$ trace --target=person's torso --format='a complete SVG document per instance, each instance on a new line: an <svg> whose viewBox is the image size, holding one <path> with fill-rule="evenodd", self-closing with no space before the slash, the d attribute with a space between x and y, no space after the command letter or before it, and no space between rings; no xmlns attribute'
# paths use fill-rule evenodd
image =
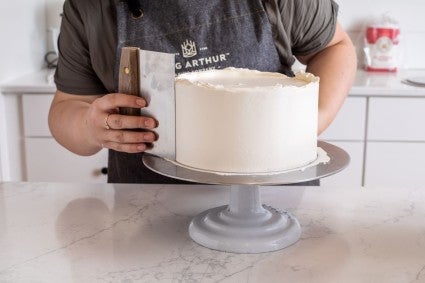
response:
<svg viewBox="0 0 425 283"><path fill-rule="evenodd" d="M281 71L281 67L276 49L273 41L270 24L265 11L260 0L235 1L231 0L211 0L203 1L191 0L187 1L164 0L160 1L140 1L143 16L136 18L132 17L124 1L117 6L118 32L118 55L122 46L135 46L145 50L173 53L176 55L176 74L209 69L229 67L240 67L265 71Z"/></svg>
<svg viewBox="0 0 425 283"><path fill-rule="evenodd" d="M195 71L214 68L221 68L229 66L249 68L267 71L277 71L290 74L290 69L280 62L274 45L271 39L270 23L260 1L165 1L157 1L144 7L143 16L137 19L132 18L125 3L110 0L103 2L98 16L85 16L87 26L93 26L87 29L88 44L90 45L92 66L97 75L108 91L117 92L117 83L115 71L122 46L137 46L143 49L172 53L176 53L176 73ZM123 37L118 31L119 24L127 30L128 34ZM104 29L105 33L93 32ZM237 29L227 28L233 25Z"/></svg>
<svg viewBox="0 0 425 283"><path fill-rule="evenodd" d="M133 17L126 2L122 2L117 5L117 34L118 40L115 65L116 73L118 72L120 50L125 46L137 47L146 50L164 52L175 54L176 62L175 69L176 73L199 71L210 69L219 69L227 67L233 67L253 69L274 72L283 71L273 39L270 23L260 0L235 1L231 0L207 0L203 1L191 0L182 1L170 0L162 0L146 3L140 0L143 16L137 18ZM141 154L131 156L110 150L110 159L108 173L108 182L124 182L157 183L168 182L161 176L152 176L152 172L141 163Z"/></svg>

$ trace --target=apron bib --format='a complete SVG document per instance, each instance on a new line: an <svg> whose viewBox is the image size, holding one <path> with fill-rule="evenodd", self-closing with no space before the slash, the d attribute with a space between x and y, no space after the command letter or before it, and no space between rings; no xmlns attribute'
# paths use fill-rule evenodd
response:
<svg viewBox="0 0 425 283"><path fill-rule="evenodd" d="M125 2L119 3L117 8L118 38L117 57L122 47L127 46L134 46L146 50L172 53L176 54L176 74L180 73L233 66L275 72L282 71L278 54L273 41L270 24L260 0L211 0L207 1L191 0L187 1L177 0L162 0L158 1L140 1L144 15L136 19L132 17Z"/></svg>
<svg viewBox="0 0 425 283"><path fill-rule="evenodd" d="M279 58L272 36L271 27L266 13L260 0L201 0L160 0L156 1L139 1L143 12L143 16L135 19L130 12L126 2L117 3L118 44L117 48L115 73L117 78L119 64L119 60L122 47L131 46L146 50L170 53L176 54L176 63L175 68L176 74L188 72L229 67L249 68L264 71L290 73L290 69L286 71L280 63ZM153 172L144 166L142 162L142 154L130 154L117 152L109 150L108 182L117 183L185 183Z"/></svg>

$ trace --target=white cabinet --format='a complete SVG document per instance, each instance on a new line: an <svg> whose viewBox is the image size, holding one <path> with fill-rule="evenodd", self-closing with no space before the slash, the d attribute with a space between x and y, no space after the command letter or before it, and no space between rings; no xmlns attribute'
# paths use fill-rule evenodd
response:
<svg viewBox="0 0 425 283"><path fill-rule="evenodd" d="M26 138L25 143L26 171L27 179L31 181L66 182L106 182L106 175L102 173L102 169L106 169L106 151L89 157L79 156L63 148L52 138Z"/></svg>
<svg viewBox="0 0 425 283"><path fill-rule="evenodd" d="M365 167L365 185L370 186L382 186L393 187L414 186L419 186L425 184L425 143L393 142L369 142L367 145L367 155Z"/></svg>
<svg viewBox="0 0 425 283"><path fill-rule="evenodd" d="M369 113L368 140L366 150L365 175L365 185L404 186L415 186L425 184L425 98L375 98L370 98Z"/></svg>
<svg viewBox="0 0 425 283"><path fill-rule="evenodd" d="M369 106L370 112L369 116L368 137L369 140L390 141L418 141L425 142L425 98L389 98L379 98L371 97Z"/></svg>
<svg viewBox="0 0 425 283"><path fill-rule="evenodd" d="M29 94L15 95L21 97L16 105L20 114L22 122L20 134L22 142L22 170L21 174L23 181L42 181L65 182L106 182L107 178L105 171L107 167L107 150L103 150L94 156L86 157L80 156L72 153L57 143L51 135L48 125L48 115L50 104L53 98L53 94L48 93L44 94Z"/></svg>
<svg viewBox="0 0 425 283"><path fill-rule="evenodd" d="M345 169L340 172L325 178L321 179L321 185L353 185L362 186L363 170L364 142L365 138L366 120L366 109L367 101L365 97L348 97L343 105L334 121L329 127L319 138L344 149L350 156L350 163Z"/></svg>
<svg viewBox="0 0 425 283"><path fill-rule="evenodd" d="M59 145L51 136L48 124L48 115L50 104L53 98L53 94L24 94L22 97L22 107L24 138L25 166L26 180L31 181L80 182L106 182L107 176L101 172L105 172L107 164L107 151L103 150L94 156L86 157L76 155Z"/></svg>
<svg viewBox="0 0 425 283"><path fill-rule="evenodd" d="M352 185L375 186L413 186L422 185L425 181L425 97L404 97L400 96L388 97L384 96L376 97L372 95L362 97L349 97L334 122L320 138L341 147L347 151L351 158L351 163L346 169L332 176L321 180L322 185Z"/></svg>
<svg viewBox="0 0 425 283"><path fill-rule="evenodd" d="M367 102L365 97L348 97L341 108L336 117L330 126L321 134L319 138L325 140L364 141L365 136L366 114L366 108Z"/></svg>
<svg viewBox="0 0 425 283"><path fill-rule="evenodd" d="M48 125L48 114L51 102L53 98L53 94L40 94L36 95L32 94L23 94L22 97L23 126L24 130L24 137L50 137L51 135Z"/></svg>

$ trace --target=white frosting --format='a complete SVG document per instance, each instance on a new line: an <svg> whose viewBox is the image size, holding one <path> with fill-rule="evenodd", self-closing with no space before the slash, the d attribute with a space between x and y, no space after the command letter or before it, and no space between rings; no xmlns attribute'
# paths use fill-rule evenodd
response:
<svg viewBox="0 0 425 283"><path fill-rule="evenodd" d="M220 172L196 168L191 167L180 163L174 160L166 159L167 161L172 163L177 166L185 168L196 171L208 173L215 174L223 176L236 176L234 175L243 176L247 175L254 176L252 175L261 176L268 176L275 175L292 172L293 171L303 171L311 167L316 166L320 164L325 164L329 162L330 158L326 151L319 147L317 149L317 155L316 159L309 163L303 166L295 168L291 168L283 171L257 172L237 172L239 173L231 172Z"/></svg>
<svg viewBox="0 0 425 283"><path fill-rule="evenodd" d="M226 68L228 69L182 74L176 80L176 161L187 166L209 171L243 173L261 173L283 171L304 166L317 158L317 118L319 78L307 73L298 73L294 79L277 73L262 72L244 69Z"/></svg>

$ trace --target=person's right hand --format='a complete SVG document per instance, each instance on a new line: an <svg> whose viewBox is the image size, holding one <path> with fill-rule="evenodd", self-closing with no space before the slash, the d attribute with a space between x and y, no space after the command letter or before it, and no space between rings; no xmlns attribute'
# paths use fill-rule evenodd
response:
<svg viewBox="0 0 425 283"><path fill-rule="evenodd" d="M111 149L122 152L133 153L142 152L151 147L156 138L156 134L152 130L157 127L157 121L151 117L139 116L132 116L119 114L119 107L142 108L147 107L146 102L143 98L119 93L113 93L102 96L96 99L91 103L87 112L86 120L88 129L92 134L92 138L102 147Z"/></svg>

